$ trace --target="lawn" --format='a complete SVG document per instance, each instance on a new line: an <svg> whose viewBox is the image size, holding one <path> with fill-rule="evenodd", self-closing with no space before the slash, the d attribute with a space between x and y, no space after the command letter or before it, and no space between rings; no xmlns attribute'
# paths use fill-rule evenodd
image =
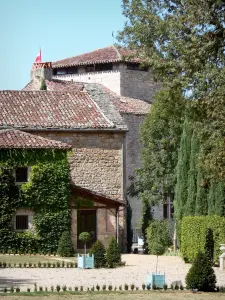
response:
<svg viewBox="0 0 225 300"><path fill-rule="evenodd" d="M26 263L38 264L38 262L44 263L51 262L63 261L68 262L76 262L78 258L74 257L63 257L53 256L35 255L7 255L0 254L0 262L12 263L10 264L13 265L14 265L15 262L18 266L19 263L23 264Z"/></svg>
<svg viewBox="0 0 225 300"><path fill-rule="evenodd" d="M52 294L30 295L24 296L25 294L9 296L0 295L0 299L15 300L20 300L24 299L29 300L40 300L44 299L53 300L108 300L116 300L120 297L120 300L175 300L210 300L225 299L225 293L200 293L194 294L191 292L154 292L130 292L118 293L120 292L114 293L86 293L77 295L67 294Z"/></svg>

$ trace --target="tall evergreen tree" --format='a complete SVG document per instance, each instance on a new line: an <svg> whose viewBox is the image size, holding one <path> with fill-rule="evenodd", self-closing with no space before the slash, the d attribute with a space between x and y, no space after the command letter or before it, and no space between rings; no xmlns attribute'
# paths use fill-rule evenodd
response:
<svg viewBox="0 0 225 300"><path fill-rule="evenodd" d="M201 169L199 167L198 171L197 180L197 188L196 201L195 214L200 216L203 215L207 215L208 211L207 194L208 193L207 184L206 180Z"/></svg>
<svg viewBox="0 0 225 300"><path fill-rule="evenodd" d="M47 86L45 81L43 78L41 82L40 90L47 90Z"/></svg>
<svg viewBox="0 0 225 300"><path fill-rule="evenodd" d="M215 191L216 183L212 181L211 180L209 187L207 197L207 205L208 209L207 214L210 215L215 215Z"/></svg>
<svg viewBox="0 0 225 300"><path fill-rule="evenodd" d="M216 184L215 191L215 214L221 216L225 216L225 189L224 182L220 182Z"/></svg>
<svg viewBox="0 0 225 300"><path fill-rule="evenodd" d="M199 152L199 141L195 131L194 129L191 140L191 145L190 164L190 168L188 174L188 195L185 210L185 215L194 215L195 213L196 199L197 188L196 184L197 178L197 160Z"/></svg>

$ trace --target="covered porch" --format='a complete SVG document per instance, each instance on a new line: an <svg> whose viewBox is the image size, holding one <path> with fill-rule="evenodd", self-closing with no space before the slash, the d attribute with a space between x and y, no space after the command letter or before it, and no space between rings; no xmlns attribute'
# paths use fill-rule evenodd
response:
<svg viewBox="0 0 225 300"><path fill-rule="evenodd" d="M71 215L72 221L71 223L72 241L74 249L82 250L84 247L83 243L78 239L80 232L89 232L91 236L91 241L87 244L87 248L91 248L92 244L97 240L101 241L105 247L107 247L111 238L115 237L118 243L121 235L120 225L121 213L123 214L123 209L124 203L118 200L113 199L101 194L75 185L71 185L70 189L71 193Z"/></svg>

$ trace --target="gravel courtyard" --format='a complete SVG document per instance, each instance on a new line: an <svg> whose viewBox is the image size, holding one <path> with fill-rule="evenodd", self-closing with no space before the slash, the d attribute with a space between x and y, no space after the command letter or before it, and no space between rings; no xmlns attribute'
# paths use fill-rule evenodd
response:
<svg viewBox="0 0 225 300"><path fill-rule="evenodd" d="M126 266L114 269L101 269L85 270L74 268L47 269L41 268L10 268L0 269L0 286L3 287L19 286L23 292L29 287L33 290L34 283L40 286L49 288L58 284L74 288L76 286L80 287L81 285L85 288L93 286L106 284L107 285L112 284L113 287L123 285L126 283L130 285L133 283L140 288L145 281L146 272L155 272L156 256L147 255L124 254L121 259L126 262ZM160 256L159 258L158 271L166 274L166 283L169 285L176 282L185 285L185 277L191 265L189 264L185 264L179 257L169 256ZM225 285L225 270L220 272L219 268L215 268L218 286Z"/></svg>

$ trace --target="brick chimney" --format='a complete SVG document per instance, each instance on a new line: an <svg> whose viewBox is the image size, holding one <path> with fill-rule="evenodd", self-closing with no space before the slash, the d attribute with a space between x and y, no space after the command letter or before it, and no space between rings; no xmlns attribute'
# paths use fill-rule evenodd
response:
<svg viewBox="0 0 225 300"><path fill-rule="evenodd" d="M32 80L38 84L41 84L42 79L50 81L52 80L52 63L50 62L41 62L37 63L34 63L31 70L31 80Z"/></svg>

